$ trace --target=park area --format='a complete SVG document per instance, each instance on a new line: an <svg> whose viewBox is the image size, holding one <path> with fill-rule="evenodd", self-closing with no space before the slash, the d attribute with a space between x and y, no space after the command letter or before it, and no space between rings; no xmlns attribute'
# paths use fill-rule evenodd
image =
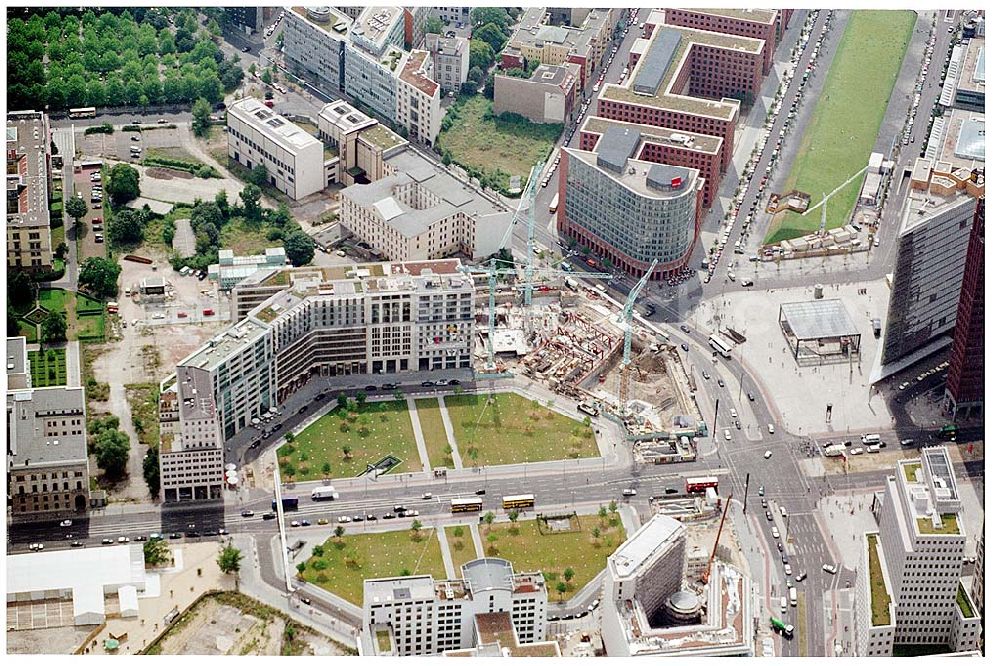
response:
<svg viewBox="0 0 1000 666"><path fill-rule="evenodd" d="M422 469L406 402L402 400L364 401L343 398L331 411L319 418L277 451L283 480L287 482L327 478L341 478L357 476L388 456L398 459L399 463L391 468L391 472L414 472Z"/></svg>
<svg viewBox="0 0 1000 666"><path fill-rule="evenodd" d="M482 394L454 395L446 396L445 400L455 437L463 463L468 466L485 466L534 462L599 456L594 432L588 423L574 420L514 393L499 393L494 395Z"/></svg>
<svg viewBox="0 0 1000 666"><path fill-rule="evenodd" d="M106 318L103 303L80 293L59 289L40 289L35 303L26 305L14 310L20 335L24 335L29 343L39 342L41 323L50 312L62 313L66 319L66 340L104 341Z"/></svg>
<svg viewBox="0 0 1000 666"><path fill-rule="evenodd" d="M542 572L547 582L550 600L558 601L569 598L605 568L608 556L627 538L618 513L604 509L601 514L580 516L575 514L557 517L551 516L514 522L492 523L482 522L478 527L486 556L508 559L516 572ZM446 529L455 568L478 557L467 526L459 533L453 526Z"/></svg>
<svg viewBox="0 0 1000 666"><path fill-rule="evenodd" d="M481 95L461 98L450 108L438 139L438 146L443 154L466 169L469 174L495 190L505 193L510 189L510 176L519 176L524 185L534 164L547 158L562 133L562 124L534 124L527 122L501 120L493 115L491 102Z"/></svg>
<svg viewBox="0 0 1000 666"><path fill-rule="evenodd" d="M66 352L65 348L43 348L38 351L31 351L27 352L31 370L32 388L41 388L53 386L65 386L67 383Z"/></svg>
<svg viewBox="0 0 1000 666"><path fill-rule="evenodd" d="M853 11L814 111L802 138L794 163L782 189L784 193L795 190L809 193L813 207L867 165L915 23L914 11ZM805 216L790 210L775 215L764 244L773 244L818 230L821 223L821 212L817 210ZM862 183L860 175L827 200L827 228L839 227L847 222L856 202Z"/></svg>
<svg viewBox="0 0 1000 666"><path fill-rule="evenodd" d="M325 589L358 606L363 605L363 584L366 579L423 574L428 574L439 580L447 578L439 543L433 529L410 530L350 535L329 538L322 546L317 546L309 560L298 565L300 578Z"/></svg>
<svg viewBox="0 0 1000 666"><path fill-rule="evenodd" d="M440 467L454 468L454 461L451 454L451 449L444 426L443 416L437 398L423 398L415 400L421 429L431 466L435 468Z"/></svg>

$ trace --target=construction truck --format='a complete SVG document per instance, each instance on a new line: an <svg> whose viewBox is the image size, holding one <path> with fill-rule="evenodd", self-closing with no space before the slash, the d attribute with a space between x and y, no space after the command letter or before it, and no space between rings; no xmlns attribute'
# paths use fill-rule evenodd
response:
<svg viewBox="0 0 1000 666"><path fill-rule="evenodd" d="M786 638L790 638L793 636L794 626L790 624L786 624L781 620L772 616L770 619L771 628L783 634Z"/></svg>

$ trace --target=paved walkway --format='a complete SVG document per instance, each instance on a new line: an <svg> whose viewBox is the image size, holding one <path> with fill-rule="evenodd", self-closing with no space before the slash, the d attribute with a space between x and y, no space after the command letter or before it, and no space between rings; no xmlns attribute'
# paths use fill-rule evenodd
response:
<svg viewBox="0 0 1000 666"><path fill-rule="evenodd" d="M80 362L81 356L80 342L76 340L66 342L66 359L67 387L82 387L81 364Z"/></svg>
<svg viewBox="0 0 1000 666"><path fill-rule="evenodd" d="M447 539L447 535L444 526L438 526L435 531L439 542L444 564L447 577L454 580L456 577L454 565ZM475 525L471 529L476 530Z"/></svg>
<svg viewBox="0 0 1000 666"><path fill-rule="evenodd" d="M479 532L477 524L471 527L471 533L473 541L475 545L478 559L485 557L485 552Z"/></svg>
<svg viewBox="0 0 1000 666"><path fill-rule="evenodd" d="M456 470L464 469L456 439L455 439L453 427L444 398L440 394L437 398L448 443L451 449L451 453L454 465Z"/></svg>
<svg viewBox="0 0 1000 666"><path fill-rule="evenodd" d="M432 470L424 439L414 398L408 396L406 399L408 411L416 442L420 459L425 473Z"/></svg>

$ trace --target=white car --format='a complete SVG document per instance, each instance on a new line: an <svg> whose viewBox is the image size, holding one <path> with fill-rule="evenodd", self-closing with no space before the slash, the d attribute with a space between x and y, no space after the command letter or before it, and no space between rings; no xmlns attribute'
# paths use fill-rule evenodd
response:
<svg viewBox="0 0 1000 666"><path fill-rule="evenodd" d="M776 539L780 538L780 534L777 528L777 527L772 526L771 530L772 536L772 537Z"/></svg>
<svg viewBox="0 0 1000 666"><path fill-rule="evenodd" d="M127 543L130 541L128 536L120 536L118 539L118 543Z"/></svg>
<svg viewBox="0 0 1000 666"><path fill-rule="evenodd" d="M338 519L338 523L350 523L352 519L348 516L340 516Z"/></svg>
<svg viewBox="0 0 1000 666"><path fill-rule="evenodd" d="M291 522L291 526L294 527L299 527L300 525L299 521L295 520Z"/></svg>
<svg viewBox="0 0 1000 666"><path fill-rule="evenodd" d="M775 431L774 426L774 425L769 423L767 426L768 433L773 435Z"/></svg>
<svg viewBox="0 0 1000 666"><path fill-rule="evenodd" d="M724 436L726 441L731 441L732 437L731 433L729 429L725 429L727 430L724 430Z"/></svg>
<svg viewBox="0 0 1000 666"><path fill-rule="evenodd" d="M73 522L72 520L68 519L67 519L60 522L60 527L68 527L72 526Z"/></svg>
<svg viewBox="0 0 1000 666"><path fill-rule="evenodd" d="M784 518L787 518L787 514L786 510L783 506L779 506L779 511L780 515Z"/></svg>
<svg viewBox="0 0 1000 666"><path fill-rule="evenodd" d="M766 460L771 458L772 456L772 451L770 450L766 450L764 454L764 459Z"/></svg>
<svg viewBox="0 0 1000 666"><path fill-rule="evenodd" d="M790 564L785 563L787 564L784 564L784 571L787 576L791 576L792 571L791 570Z"/></svg>
<svg viewBox="0 0 1000 666"><path fill-rule="evenodd" d="M859 455L864 453L864 449L861 447L857 447L850 450L850 455Z"/></svg>
<svg viewBox="0 0 1000 666"><path fill-rule="evenodd" d="M828 564L824 564L822 568L825 572L832 574L836 574L838 568L834 565Z"/></svg>

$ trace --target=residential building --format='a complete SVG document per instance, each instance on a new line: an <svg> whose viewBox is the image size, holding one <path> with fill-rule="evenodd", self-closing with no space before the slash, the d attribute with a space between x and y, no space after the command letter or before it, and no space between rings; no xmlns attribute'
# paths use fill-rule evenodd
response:
<svg viewBox="0 0 1000 666"><path fill-rule="evenodd" d="M447 24L457 26L457 24L470 25L470 12L472 8L469 6L446 6L444 7L431 7L431 15L435 16Z"/></svg>
<svg viewBox="0 0 1000 666"><path fill-rule="evenodd" d="M446 92L459 93L462 84L468 79L469 63L469 40L457 37L451 38L432 33L426 35L425 44L432 57L434 78Z"/></svg>
<svg viewBox="0 0 1000 666"><path fill-rule="evenodd" d="M719 558L713 561L708 584L699 590L686 582L688 562L685 525L665 514L655 514L609 557L604 582L599 626L608 657L661 656L754 656L754 622L756 603L750 578Z"/></svg>
<svg viewBox="0 0 1000 666"><path fill-rule="evenodd" d="M402 656L431 655L450 650L460 650L497 642L504 628L496 618L477 628L477 620L485 615L507 615L506 630L516 634L516 644L530 644L544 642L547 623L547 590L542 573L515 573L509 561L496 558L481 558L462 565L462 579L436 581L429 575L365 580L364 585L363 621L360 652L364 656Z"/></svg>
<svg viewBox="0 0 1000 666"><path fill-rule="evenodd" d="M679 27L647 24L651 32L649 39L639 39L634 42L633 68L623 84L606 83L599 94L597 112L600 117L716 136L723 139L722 164L727 166L732 158L735 131L741 104L758 95L765 72L763 67L765 42L759 39Z"/></svg>
<svg viewBox="0 0 1000 666"><path fill-rule="evenodd" d="M228 154L230 158L249 169L261 164L267 169L269 184L288 196L297 200L324 189L327 184L325 173L323 144L304 130L273 111L254 98L244 98L230 104L227 112Z"/></svg>
<svg viewBox="0 0 1000 666"><path fill-rule="evenodd" d="M85 398L83 387L49 387L8 390L6 396L8 481L8 503L13 521L56 520L85 512L89 506L90 490Z"/></svg>
<svg viewBox="0 0 1000 666"><path fill-rule="evenodd" d="M218 282L219 290L228 291L236 284L259 270L277 266L284 266L287 260L284 247L275 247L273 248L266 248L264 253L258 255L238 256L231 250L227 249L219 250L219 263L210 265L208 269L208 278L214 282Z"/></svg>
<svg viewBox="0 0 1000 666"><path fill-rule="evenodd" d="M290 70L330 97L340 96L345 89L346 50L349 42L348 34L354 21L349 16L333 7L322 6L318 7L292 7L291 11L286 11L284 22L284 48L285 58Z"/></svg>
<svg viewBox="0 0 1000 666"><path fill-rule="evenodd" d="M722 138L690 132L682 132L667 128L623 122L589 115L580 129L580 149L592 151L606 131L611 127L632 128L640 131L641 141L636 157L644 161L661 164L666 164L696 169L705 182L702 192L701 211L708 211L715 202L725 169L722 159Z"/></svg>
<svg viewBox="0 0 1000 666"><path fill-rule="evenodd" d="M344 93L354 99L356 103L364 105L386 122L393 122L397 116L398 78L407 60L406 54L400 48L393 46L389 48L384 56L376 56L362 49L349 44L345 54L345 68Z"/></svg>
<svg viewBox="0 0 1000 666"><path fill-rule="evenodd" d="M985 199L981 198L977 200L970 233L959 299L945 394L951 412L955 414L968 413L973 410L982 411L985 395L985 361L986 343L985 320Z"/></svg>
<svg viewBox="0 0 1000 666"><path fill-rule="evenodd" d="M218 375L202 368L188 365L178 367L176 388L170 391L176 393L179 407L177 429L168 433L162 433L159 450L161 500L165 503L221 499L224 480L224 459L219 416L213 383L218 380ZM161 411L161 421L167 420L167 416ZM166 405L161 400L161 409Z"/></svg>
<svg viewBox="0 0 1000 666"><path fill-rule="evenodd" d="M446 168L412 149L394 154L385 161L391 173L368 185L356 185L341 190L341 224L383 256L395 261L412 261L440 258L460 253L475 259L487 257L499 250L505 233L511 222L511 212L456 177Z"/></svg>
<svg viewBox="0 0 1000 666"><path fill-rule="evenodd" d="M399 127L406 129L408 138L411 142L432 148L440 131L444 113L441 107L440 86L434 78L434 63L430 53L426 51L415 50L409 53L398 76L396 122Z"/></svg>
<svg viewBox="0 0 1000 666"><path fill-rule="evenodd" d="M327 159L328 171L328 181L348 185L369 183L382 177L386 172L385 159L406 147L408 142L374 119L342 101L335 101L323 107L318 116L319 137L333 157Z"/></svg>
<svg viewBox="0 0 1000 666"><path fill-rule="evenodd" d="M960 73L955 86L954 106L985 114L985 37L973 37L964 49L964 59L962 63Z"/></svg>
<svg viewBox="0 0 1000 666"><path fill-rule="evenodd" d="M273 7L251 7L224 7L223 10L226 20L231 27L248 36L262 32L277 16L277 9Z"/></svg>
<svg viewBox="0 0 1000 666"><path fill-rule="evenodd" d="M567 122L575 111L579 76L579 65L570 63L561 66L549 65L539 65L529 78L507 76L498 71L494 79L494 113L498 115L505 112L511 112L522 116L534 123L560 123Z"/></svg>
<svg viewBox="0 0 1000 666"><path fill-rule="evenodd" d="M12 111L7 113L6 139L7 145L7 212L6 221L7 267L35 272L51 271L53 265L53 251L50 226L49 199L51 188L51 154L48 118L43 112L29 111Z"/></svg>
<svg viewBox="0 0 1000 666"><path fill-rule="evenodd" d="M857 656L892 655L893 651L915 646L945 645L953 652L963 652L976 649L980 639L981 617L971 602L962 577L963 556L967 537L956 478L948 450L944 447L925 447L918 458L897 460L893 476L886 476L884 490L876 495L873 503L879 532L864 535L867 542L860 555L858 582L855 598L855 650Z"/></svg>
<svg viewBox="0 0 1000 666"><path fill-rule="evenodd" d="M409 6L403 8L404 16L404 36L405 48L410 49L421 45L425 37L426 32L425 25L428 18L432 15L433 9L429 6Z"/></svg>
<svg viewBox="0 0 1000 666"><path fill-rule="evenodd" d="M276 408L314 376L424 372L471 368L475 339L472 277L460 271L461 262L455 259L406 263L392 262L331 267L275 268L258 272L232 288L233 305L240 311L250 308L245 318L212 338L178 364L177 373L161 382L161 391L179 391L181 398L201 396L187 413L182 405L179 417L181 432L190 435L184 442L199 442L196 452L210 447L212 431L210 413L214 411L223 443ZM192 387L189 397L175 385Z"/></svg>
<svg viewBox="0 0 1000 666"><path fill-rule="evenodd" d="M95 548L66 549L8 555L6 561L6 586L8 607L46 600L54 606L68 605L62 617L71 621L74 626L103 625L111 614L124 618L138 618L138 594L147 592L147 580L142 543L133 544Z"/></svg>
<svg viewBox="0 0 1000 666"><path fill-rule="evenodd" d="M615 127L607 129L596 146L596 152L563 148L559 177L559 190L562 201L558 211L558 229L570 239L592 250L600 258L606 258L614 268L634 276L642 276L653 262L658 262L650 279L662 280L685 267L697 238L704 181L695 169L648 162L637 157L642 136L636 127Z"/></svg>
<svg viewBox="0 0 1000 666"><path fill-rule="evenodd" d="M653 10L647 22L654 24L658 23L754 38L764 40L763 59L764 72L768 72L772 66L774 51L778 42L781 22L781 14L780 10L762 9L687 9L665 8Z"/></svg>
<svg viewBox="0 0 1000 666"><path fill-rule="evenodd" d="M978 199L984 193L985 176L941 161L935 165L923 158L917 158L910 181L911 188L903 208L888 310L882 339L881 367L876 366L872 376L877 379L900 370L930 353L948 346L955 325L967 251Z"/></svg>

